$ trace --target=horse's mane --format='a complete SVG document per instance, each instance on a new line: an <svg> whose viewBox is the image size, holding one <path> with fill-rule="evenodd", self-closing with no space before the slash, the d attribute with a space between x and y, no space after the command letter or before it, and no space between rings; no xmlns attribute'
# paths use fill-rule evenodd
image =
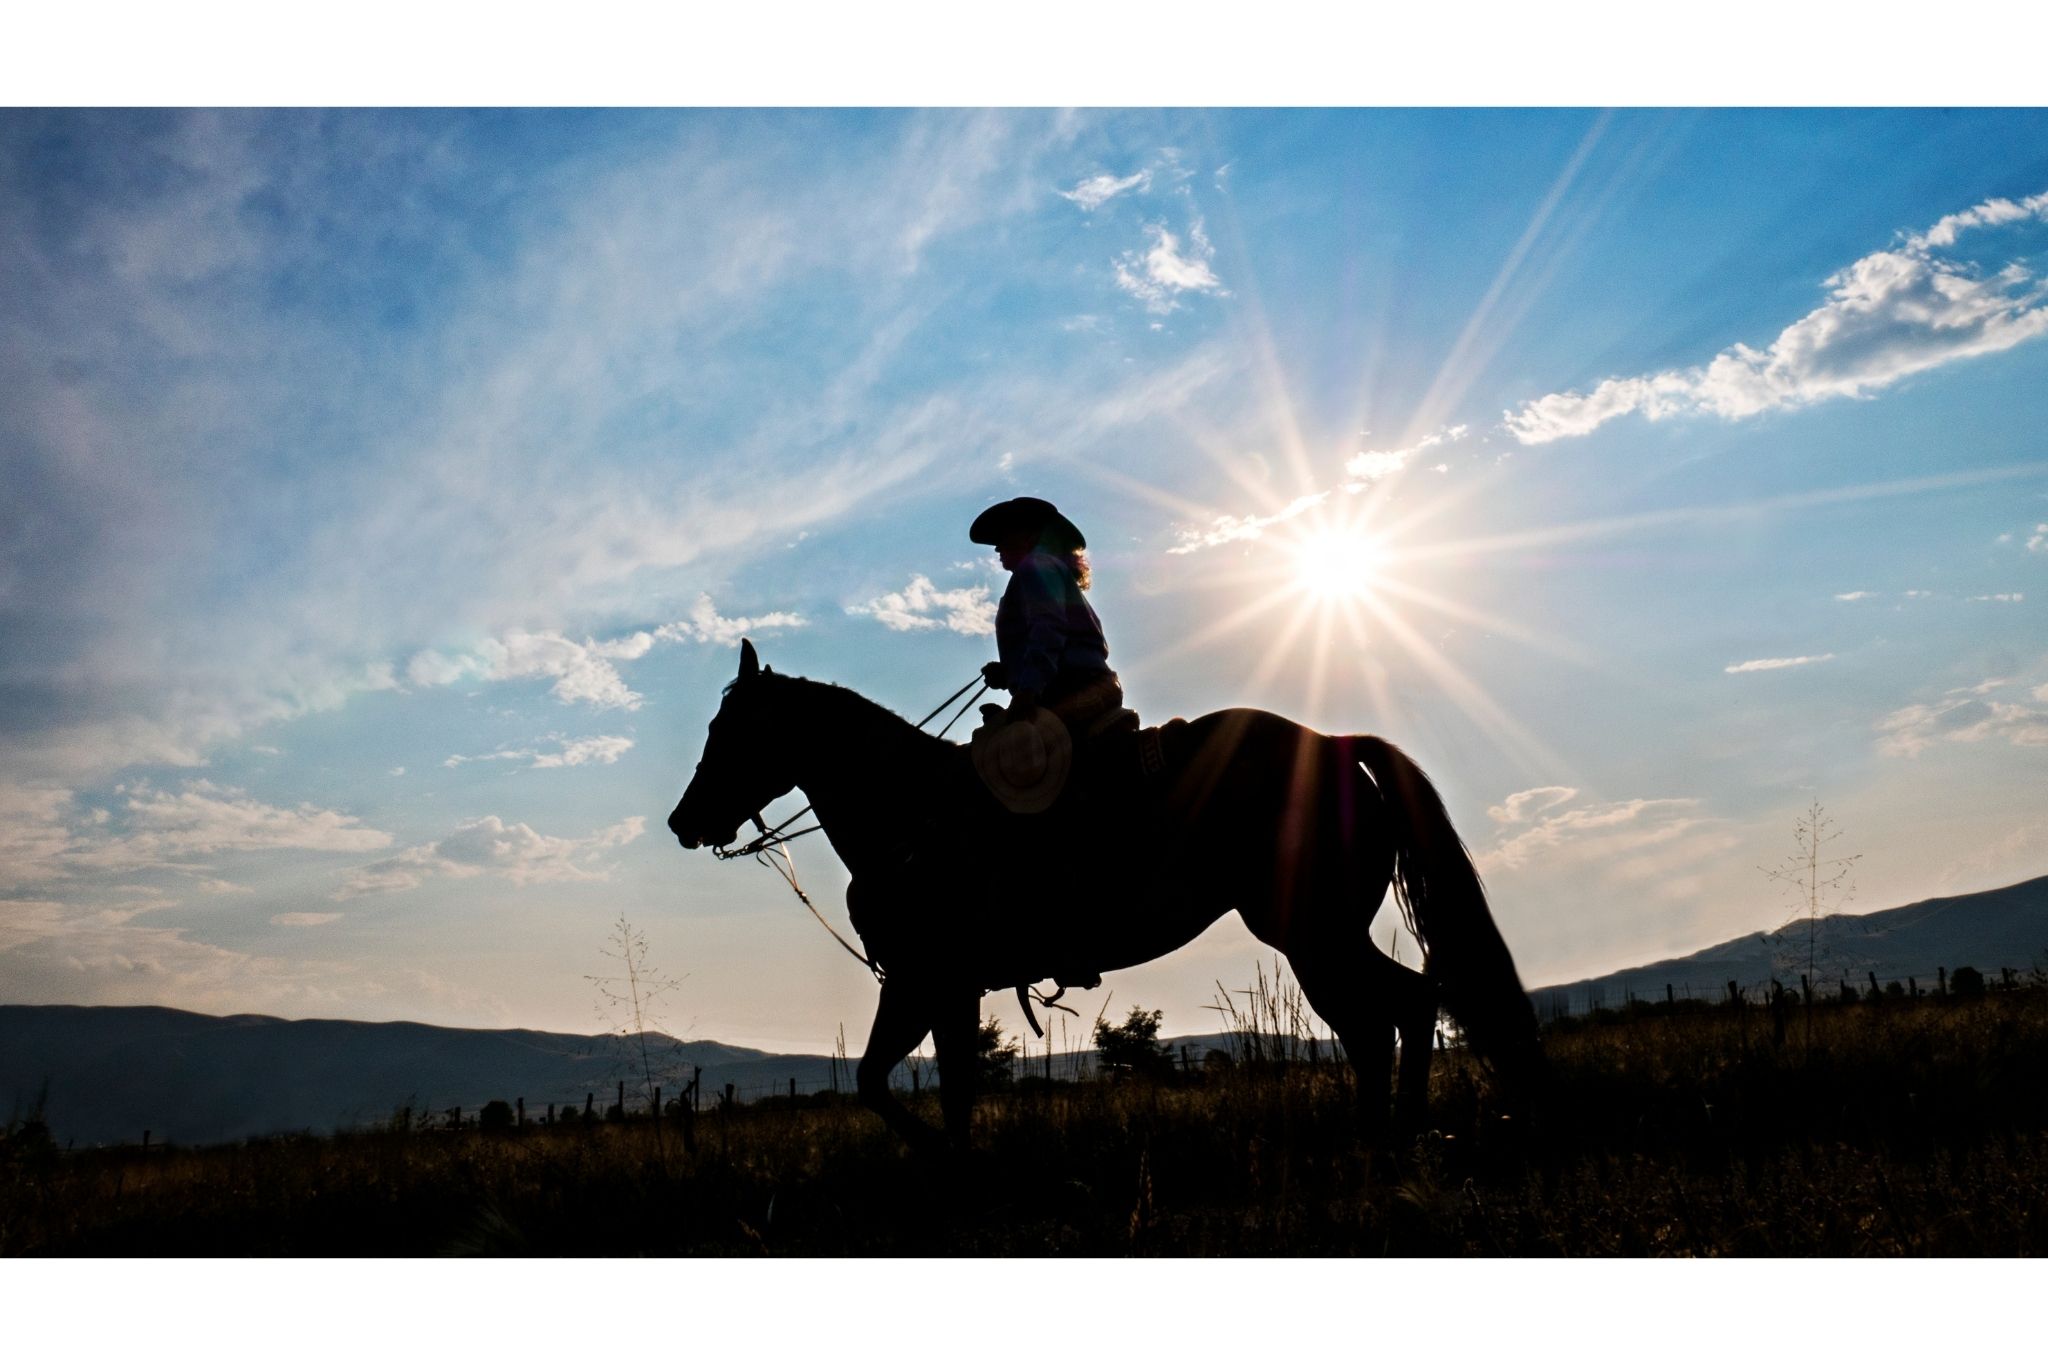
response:
<svg viewBox="0 0 2048 1365"><path fill-rule="evenodd" d="M756 678L756 682L801 691L822 704L841 728L870 727L898 730L935 744L952 747L950 743L928 733L889 708L844 685L764 669ZM728 695L740 680L736 680L724 689Z"/></svg>

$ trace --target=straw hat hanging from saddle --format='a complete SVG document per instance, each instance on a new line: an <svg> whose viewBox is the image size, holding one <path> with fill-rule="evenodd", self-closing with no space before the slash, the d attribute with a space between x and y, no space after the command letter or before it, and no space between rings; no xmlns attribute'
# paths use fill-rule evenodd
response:
<svg viewBox="0 0 2048 1365"><path fill-rule="evenodd" d="M1053 711L1041 706L1026 707L1020 715L991 706L984 709L984 724L973 732L969 744L974 767L986 786L1009 811L1022 814L1038 814L1051 807L1063 789L1072 766L1073 744L1067 725Z"/></svg>

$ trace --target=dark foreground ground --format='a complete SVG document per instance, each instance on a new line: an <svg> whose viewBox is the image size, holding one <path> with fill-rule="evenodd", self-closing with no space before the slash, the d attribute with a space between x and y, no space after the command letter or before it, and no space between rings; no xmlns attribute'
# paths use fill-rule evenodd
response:
<svg viewBox="0 0 2048 1365"><path fill-rule="evenodd" d="M259 1142L213 1149L57 1153L17 1131L0 1151L0 1255L177 1255L2031 1255L2048 1248L2048 989L2012 989L1978 998L1816 1007L1773 1015L1766 1009L1647 1010L1551 1030L1552 1100L1542 1112L1505 1118L1461 1052L1441 1056L1428 1136L1396 1153L1362 1140L1348 1071L1337 1065L1239 1068L1191 1080L1096 1082L995 1096L983 1103L974 1155L944 1164L914 1158L854 1106L750 1107L699 1118L694 1156L646 1121L491 1133L375 1133Z"/></svg>

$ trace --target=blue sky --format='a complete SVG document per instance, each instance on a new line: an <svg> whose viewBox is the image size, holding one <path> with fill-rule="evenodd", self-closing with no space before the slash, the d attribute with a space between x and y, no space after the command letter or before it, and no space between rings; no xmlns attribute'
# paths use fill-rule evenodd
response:
<svg viewBox="0 0 2048 1365"><path fill-rule="evenodd" d="M1053 498L1088 531L1113 660L1149 720L1246 703L1402 743L1439 781L1531 985L1635 963L1783 921L1789 910L1765 876L1814 798L1838 818L1864 910L2048 873L2048 197L2048 116L2027 110L1134 112L3 113L0 139L0 998L584 1029L609 922L625 912L674 976L673 1030L802 1049L865 1033L873 987L764 871L680 852L662 830L746 632L775 668L839 680L917 716L992 656L987 624L1001 575L964 536L977 509L1020 492ZM1206 1028L1215 985L1248 982L1259 951L1230 920L1173 960L1111 978L1115 1004L1165 1007L1171 1030ZM837 867L806 843L798 866L836 909Z"/></svg>

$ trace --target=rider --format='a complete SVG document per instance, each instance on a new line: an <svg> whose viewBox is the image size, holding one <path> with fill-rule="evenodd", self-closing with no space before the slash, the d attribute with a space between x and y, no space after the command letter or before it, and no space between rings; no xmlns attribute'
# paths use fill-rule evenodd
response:
<svg viewBox="0 0 2048 1365"><path fill-rule="evenodd" d="M976 517L968 532L972 543L993 546L1011 579L1000 601L995 622L999 660L985 665L981 676L990 687L1011 692L1013 716L1035 704L1042 705L1060 717L1077 738L1085 737L1094 723L1122 708L1123 694L1118 677L1108 666L1108 649L1100 621L1084 594L1092 579L1082 532L1051 503L1032 497L1018 497L993 505Z"/></svg>

